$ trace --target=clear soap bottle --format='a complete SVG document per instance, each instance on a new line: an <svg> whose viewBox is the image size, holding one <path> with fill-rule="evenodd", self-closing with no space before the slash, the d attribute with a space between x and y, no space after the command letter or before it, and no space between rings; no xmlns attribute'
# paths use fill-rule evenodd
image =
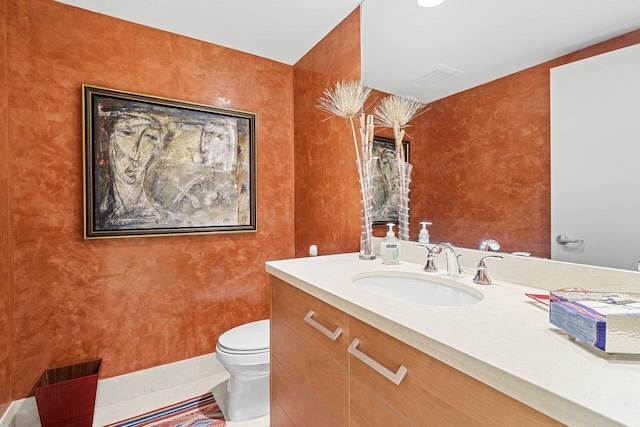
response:
<svg viewBox="0 0 640 427"><path fill-rule="evenodd" d="M422 244L430 243L430 236L428 231L426 227L432 224L432 222L424 221L426 222L420 222L422 228L419 233L418 240L419 243L424 243Z"/></svg>
<svg viewBox="0 0 640 427"><path fill-rule="evenodd" d="M383 264L394 265L398 265L400 261L400 241L395 235L393 228L395 224L391 223L388 223L389 230L387 232L386 237L382 239L381 246L381 255Z"/></svg>

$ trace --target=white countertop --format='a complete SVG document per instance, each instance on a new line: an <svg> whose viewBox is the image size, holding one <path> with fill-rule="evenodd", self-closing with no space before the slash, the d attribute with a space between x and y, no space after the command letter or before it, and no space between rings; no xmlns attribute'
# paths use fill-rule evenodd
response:
<svg viewBox="0 0 640 427"><path fill-rule="evenodd" d="M481 292L485 298L476 304L458 307L439 307L390 300L364 291L352 284L352 278L359 274L374 272L406 272L424 274L421 265L404 261L398 266L383 265L379 257L373 261L360 261L357 254L335 255L266 262L267 272L469 375L566 424L580 426L640 426L640 356L607 354L589 346L571 340L562 332L548 322L548 307L525 296L525 292L544 294L549 291L497 281L488 286L473 285L471 271L458 281ZM446 272L435 274L446 278Z"/></svg>

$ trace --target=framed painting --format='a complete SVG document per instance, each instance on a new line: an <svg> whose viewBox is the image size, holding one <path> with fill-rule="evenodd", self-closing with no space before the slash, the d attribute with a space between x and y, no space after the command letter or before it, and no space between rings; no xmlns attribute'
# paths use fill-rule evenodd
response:
<svg viewBox="0 0 640 427"><path fill-rule="evenodd" d="M383 225L389 223L399 223L398 206L398 202L399 192L397 180L398 173L396 159L395 139L375 136L373 142L373 156L378 158L374 173L373 208L373 221L374 225ZM403 141L404 157L406 162L410 162L410 148L409 141Z"/></svg>
<svg viewBox="0 0 640 427"><path fill-rule="evenodd" d="M97 87L83 85L85 238L99 238L235 232L256 231L256 155L255 114Z"/></svg>

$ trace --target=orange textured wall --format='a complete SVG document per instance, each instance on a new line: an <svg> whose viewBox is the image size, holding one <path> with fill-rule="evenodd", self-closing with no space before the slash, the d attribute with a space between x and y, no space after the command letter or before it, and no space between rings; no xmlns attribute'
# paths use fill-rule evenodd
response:
<svg viewBox="0 0 640 427"><path fill-rule="evenodd" d="M295 170L296 256L306 256L311 243L318 245L320 254L327 254L358 251L360 234L360 197L355 153L350 127L345 119L332 117L316 108L317 99L323 96L323 91L333 86L334 82L342 80L359 80L361 72L360 63L360 17L358 8L310 51L294 66L295 138Z"/></svg>
<svg viewBox="0 0 640 427"><path fill-rule="evenodd" d="M7 5L6 1L0 1L0 417L11 400L10 386L11 382L10 369L11 331L10 315L11 311L10 294L11 274L9 231L9 193L8 180L10 173L8 169L9 159L8 133L7 128L8 121L7 94L7 38L6 23Z"/></svg>
<svg viewBox="0 0 640 427"><path fill-rule="evenodd" d="M11 213L10 222L13 258L13 340L12 345L13 399L24 398L44 369L97 357L104 358L104 378L212 352L220 333L243 322L269 317L268 281L264 268L265 260L294 257L293 102L293 67L258 57L78 9L49 0L8 0L8 79ZM258 177L258 233L83 241L82 235L82 176L81 87L83 83L257 113Z"/></svg>
<svg viewBox="0 0 640 427"><path fill-rule="evenodd" d="M550 257L550 79L549 70L554 67L627 46L640 43L640 31L635 31L432 103L431 110L416 119L410 132L416 134L411 149L412 162L415 166L411 195L412 235L417 240L420 220L430 220L435 223L430 228L433 242L448 241L464 247L477 247L482 239L492 237L501 242L503 251L528 251L537 256Z"/></svg>

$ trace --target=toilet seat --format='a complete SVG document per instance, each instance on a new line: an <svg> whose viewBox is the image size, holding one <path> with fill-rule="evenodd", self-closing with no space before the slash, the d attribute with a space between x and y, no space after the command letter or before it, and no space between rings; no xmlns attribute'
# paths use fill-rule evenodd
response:
<svg viewBox="0 0 640 427"><path fill-rule="evenodd" d="M231 329L220 336L218 340L217 349L230 354L252 354L268 352L270 347L269 320L267 319L241 325Z"/></svg>
<svg viewBox="0 0 640 427"><path fill-rule="evenodd" d="M270 342L269 329L270 321L267 319L241 325L229 330L221 335L216 346L216 354L219 361L227 366L232 365L244 366L264 364L268 364L270 355Z"/></svg>
<svg viewBox="0 0 640 427"><path fill-rule="evenodd" d="M219 362L223 364L227 370L233 369L233 366L246 366L268 364L270 359L270 354L269 350L257 352L234 353L229 351L218 344L216 347L216 357Z"/></svg>
<svg viewBox="0 0 640 427"><path fill-rule="evenodd" d="M229 354L242 355L247 355L264 353L268 353L270 350L269 348L263 349L242 350L230 349L218 343L216 347L217 351L221 351Z"/></svg>

